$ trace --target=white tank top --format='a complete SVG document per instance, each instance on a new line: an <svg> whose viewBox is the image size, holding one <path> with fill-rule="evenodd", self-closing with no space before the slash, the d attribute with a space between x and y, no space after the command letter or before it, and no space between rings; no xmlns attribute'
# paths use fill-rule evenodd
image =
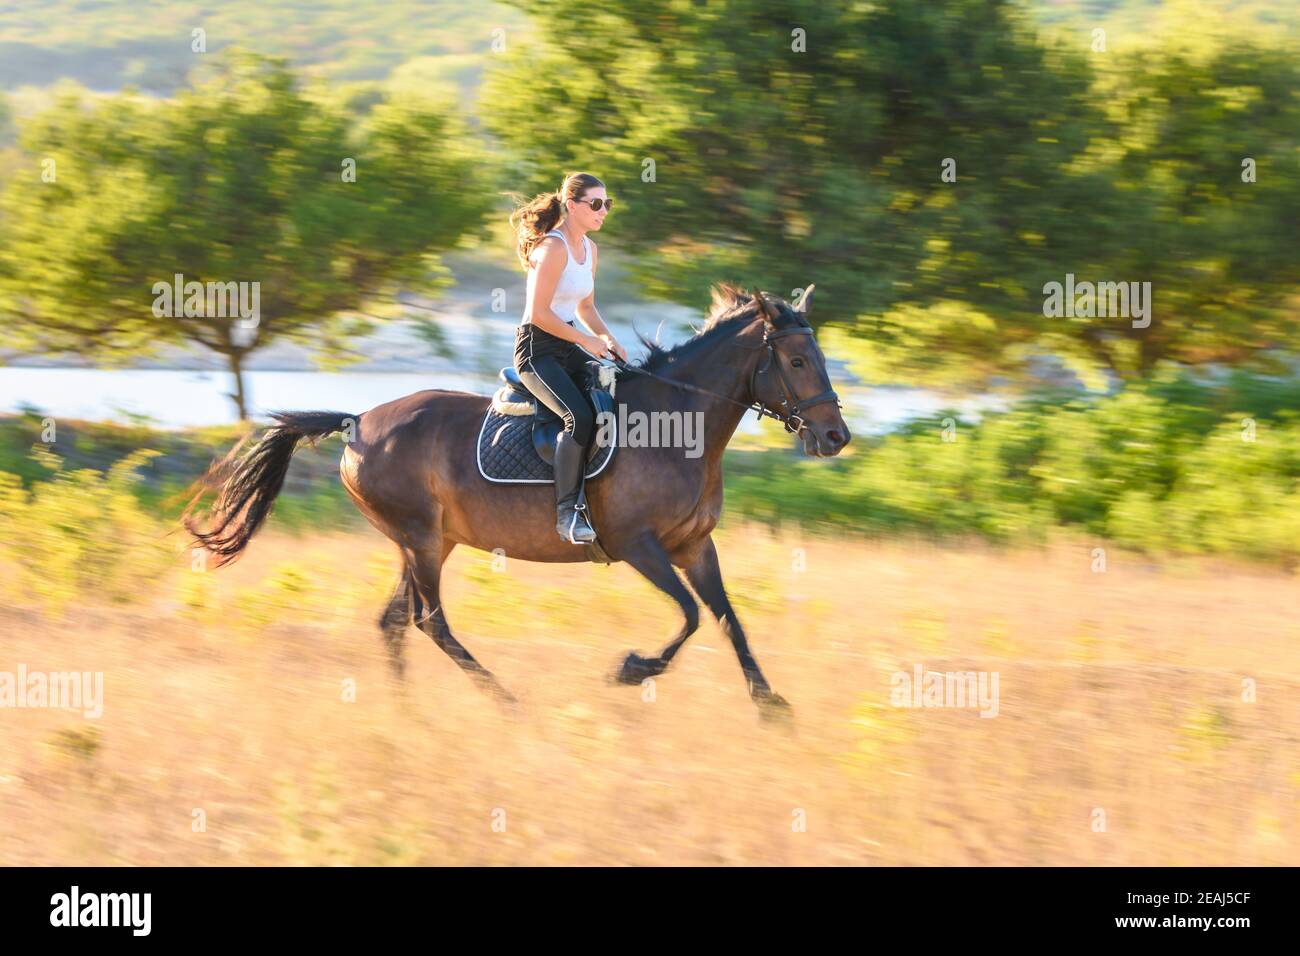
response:
<svg viewBox="0 0 1300 956"><path fill-rule="evenodd" d="M565 249L567 258L566 265L557 283L550 305L551 310L564 321L572 325L576 322L576 305L592 293L594 286L591 249L587 236L583 235L584 261L579 264L569 249L567 240L559 229L553 229L545 235L558 237ZM526 306L532 303L535 292L537 268L528 269ZM530 261L535 263L541 243L530 253Z"/></svg>

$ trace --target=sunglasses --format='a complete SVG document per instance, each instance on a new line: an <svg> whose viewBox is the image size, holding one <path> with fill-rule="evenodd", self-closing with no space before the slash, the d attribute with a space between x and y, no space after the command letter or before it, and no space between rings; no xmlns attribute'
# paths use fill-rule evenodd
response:
<svg viewBox="0 0 1300 956"><path fill-rule="evenodd" d="M612 198L608 199L603 199L599 197L589 200L581 199L577 199L573 201L591 205L592 211L599 211L603 208L607 210L612 211L613 202Z"/></svg>

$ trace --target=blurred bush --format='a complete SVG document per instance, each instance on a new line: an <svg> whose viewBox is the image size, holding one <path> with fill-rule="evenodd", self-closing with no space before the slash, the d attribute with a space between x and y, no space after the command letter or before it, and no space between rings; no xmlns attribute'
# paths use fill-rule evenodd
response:
<svg viewBox="0 0 1300 956"><path fill-rule="evenodd" d="M1300 383L1238 373L1214 385L1181 374L1166 374L1096 401L1078 397L1041 397L976 423L961 422L957 412L914 421L896 433L852 447L853 455L831 462L769 454L733 454L728 473L728 502L737 513L767 521L789 520L876 533L911 531L939 535L974 534L1001 541L1042 541L1050 528L1066 526L1142 551L1236 555L1293 565L1300 553Z"/></svg>
<svg viewBox="0 0 1300 956"><path fill-rule="evenodd" d="M91 469L65 470L59 457L39 447L31 455L52 476L25 489L19 476L0 471L0 561L14 566L14 573L5 577L7 589L40 598L48 609L58 612L74 601L84 599L127 602L163 575L174 560L176 544L164 538L168 528L146 511L132 490L139 478L135 471L157 453L146 448L132 452L104 472Z"/></svg>

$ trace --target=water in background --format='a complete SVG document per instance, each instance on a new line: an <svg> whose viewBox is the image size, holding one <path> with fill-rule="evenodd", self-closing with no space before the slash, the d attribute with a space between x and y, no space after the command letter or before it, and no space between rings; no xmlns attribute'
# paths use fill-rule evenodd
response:
<svg viewBox="0 0 1300 956"><path fill-rule="evenodd" d="M143 420L168 429L228 423L235 421L231 375L217 371L161 369L94 369L9 366L0 369L0 413L13 413L31 407L56 418L124 421ZM323 409L358 413L413 392L431 388L453 389L488 395L495 389L494 376L461 372L340 372L255 370L244 373L253 416L263 419L270 410ZM956 406L971 416L996 404L992 399L978 398L955 402L918 389L871 388L837 383L837 390L844 402L844 416L855 433L882 433L908 419ZM746 415L739 430L747 434L761 427L754 415Z"/></svg>
<svg viewBox="0 0 1300 956"><path fill-rule="evenodd" d="M419 390L439 388L489 395L497 388L497 370L510 360L517 317L481 312L478 299L469 294L444 300L437 320L442 347L432 346L400 321L383 325L356 347L363 360L347 371L329 372L316 369L309 350L281 341L253 355L244 382L252 416L263 420L270 411L320 409L358 413ZM102 369L24 364L34 359L14 357L17 365L0 366L0 414L33 408L59 419L145 421L167 429L230 423L236 421L232 378L208 352L174 352L175 367ZM908 419L955 407L972 417L1000 403L986 396L954 401L921 389L872 388L857 380L843 364L828 356L828 370L844 405L843 414L855 434L883 433ZM637 328L667 346L690 335L698 314L686 308L640 304L604 308L604 318L635 361L644 351L636 337ZM744 416L739 431L750 434L765 426L753 414Z"/></svg>

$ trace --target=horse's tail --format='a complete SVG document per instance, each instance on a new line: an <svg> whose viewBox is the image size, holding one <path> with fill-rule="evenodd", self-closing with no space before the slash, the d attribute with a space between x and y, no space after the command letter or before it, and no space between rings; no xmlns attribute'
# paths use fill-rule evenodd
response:
<svg viewBox="0 0 1300 956"><path fill-rule="evenodd" d="M305 439L312 443L355 424L355 416L337 412L274 412L271 417L279 423L267 429L253 447L241 455L241 450L249 438L243 439L222 459L210 467L183 516L184 525L202 547L217 556L216 567L235 561L264 521L281 489L292 457L300 441ZM204 531L194 512L213 479L232 468L205 520L211 525Z"/></svg>

